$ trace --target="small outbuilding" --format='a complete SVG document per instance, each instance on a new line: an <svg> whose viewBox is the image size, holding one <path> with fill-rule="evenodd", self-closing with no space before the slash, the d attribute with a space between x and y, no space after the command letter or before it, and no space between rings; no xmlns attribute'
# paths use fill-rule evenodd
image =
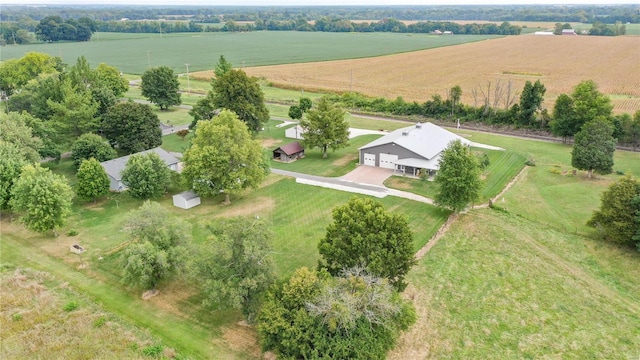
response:
<svg viewBox="0 0 640 360"><path fill-rule="evenodd" d="M173 205L180 208L185 209L189 209L196 206L201 204L201 200L199 196L194 192L189 190L175 195L173 195Z"/></svg>
<svg viewBox="0 0 640 360"><path fill-rule="evenodd" d="M285 130L285 136L286 138L297 139L303 139L303 129L300 125L296 125Z"/></svg>
<svg viewBox="0 0 640 360"><path fill-rule="evenodd" d="M300 159L304 157L304 150L300 144L300 143L296 141L282 146L277 148L278 149L273 150L273 159L278 160L284 162L291 162Z"/></svg>

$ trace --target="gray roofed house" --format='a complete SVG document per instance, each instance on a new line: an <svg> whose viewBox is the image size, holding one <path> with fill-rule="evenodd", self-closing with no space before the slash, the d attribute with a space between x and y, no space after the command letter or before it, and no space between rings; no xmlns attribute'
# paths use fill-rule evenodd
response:
<svg viewBox="0 0 640 360"><path fill-rule="evenodd" d="M449 143L458 139L465 145L470 146L472 142L458 135L431 123L417 123L416 125L398 129L364 146L359 148L360 164L391 169L412 176L417 176L422 168L435 173L439 168L439 161L442 151L446 149Z"/></svg>
<svg viewBox="0 0 640 360"><path fill-rule="evenodd" d="M125 167L131 155L145 155L152 152L157 154L165 163L170 170L179 171L180 160L175 156L169 152L161 148L157 147L152 149L147 150L133 154L102 162L100 163L105 170L110 180L110 191L125 191L127 188L122 182L121 174Z"/></svg>

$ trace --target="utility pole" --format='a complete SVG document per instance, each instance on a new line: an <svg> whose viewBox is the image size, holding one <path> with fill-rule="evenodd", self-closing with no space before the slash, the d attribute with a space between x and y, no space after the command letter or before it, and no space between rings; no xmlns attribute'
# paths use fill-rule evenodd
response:
<svg viewBox="0 0 640 360"><path fill-rule="evenodd" d="M187 74L187 80L188 90L188 94L190 94L190 87L189 70L189 65L191 64L186 63L185 66L186 66Z"/></svg>

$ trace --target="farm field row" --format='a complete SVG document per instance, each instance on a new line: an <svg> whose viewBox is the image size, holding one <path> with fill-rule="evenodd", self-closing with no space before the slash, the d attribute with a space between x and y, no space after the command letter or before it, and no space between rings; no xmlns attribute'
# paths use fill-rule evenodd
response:
<svg viewBox="0 0 640 360"><path fill-rule="evenodd" d="M116 67L124 73L141 74L149 67L158 66L168 66L178 73L185 73L187 69L185 64L189 64L189 71L198 71L211 70L222 54L236 67L244 67L371 57L389 54L406 52L469 42L479 41L499 37L486 35L445 37L422 34L369 33L337 33L282 31L261 31L244 33L203 33L145 34L96 33L91 42L58 43L11 46L4 46L0 55L0 60L23 57L26 52L35 51L61 57L65 63L73 64L79 56L85 56L90 64L94 66L103 63Z"/></svg>
<svg viewBox="0 0 640 360"><path fill-rule="evenodd" d="M343 92L352 91L375 97L395 98L400 96L409 101L424 102L437 93L446 99L446 91L457 84L462 88L462 103L479 106L484 101L481 97L481 87L486 93L489 82L492 100L498 80L504 88L510 80L514 90L520 92L526 80L533 81L540 80L547 88L544 107L552 109L555 98L562 93L570 94L575 86L583 80L593 79L599 86L600 91L610 96L616 112L632 113L640 109L640 79L632 74L640 73L640 37L634 36L607 37L567 36L545 36L523 35L407 53L370 58L245 68L247 74L267 79L274 84L293 88Z"/></svg>

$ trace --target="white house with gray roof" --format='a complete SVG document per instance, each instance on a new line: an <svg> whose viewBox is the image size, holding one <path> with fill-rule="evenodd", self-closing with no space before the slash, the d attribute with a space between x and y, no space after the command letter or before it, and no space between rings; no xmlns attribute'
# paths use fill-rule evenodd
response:
<svg viewBox="0 0 640 360"><path fill-rule="evenodd" d="M161 148L155 148L129 155L106 161L100 163L105 170L110 180L110 191L123 191L128 188L122 183L122 177L121 175L129 159L133 155L145 155L149 153L155 153L164 161L168 168L174 171L179 171L180 160L175 156L169 152Z"/></svg>
<svg viewBox="0 0 640 360"><path fill-rule="evenodd" d="M399 129L377 139L359 149L359 164L390 169L412 176L417 176L422 168L435 173L439 168L439 161L441 154L447 147L450 142L457 140L470 147L472 142L460 136L431 123L418 123L414 125Z"/></svg>

